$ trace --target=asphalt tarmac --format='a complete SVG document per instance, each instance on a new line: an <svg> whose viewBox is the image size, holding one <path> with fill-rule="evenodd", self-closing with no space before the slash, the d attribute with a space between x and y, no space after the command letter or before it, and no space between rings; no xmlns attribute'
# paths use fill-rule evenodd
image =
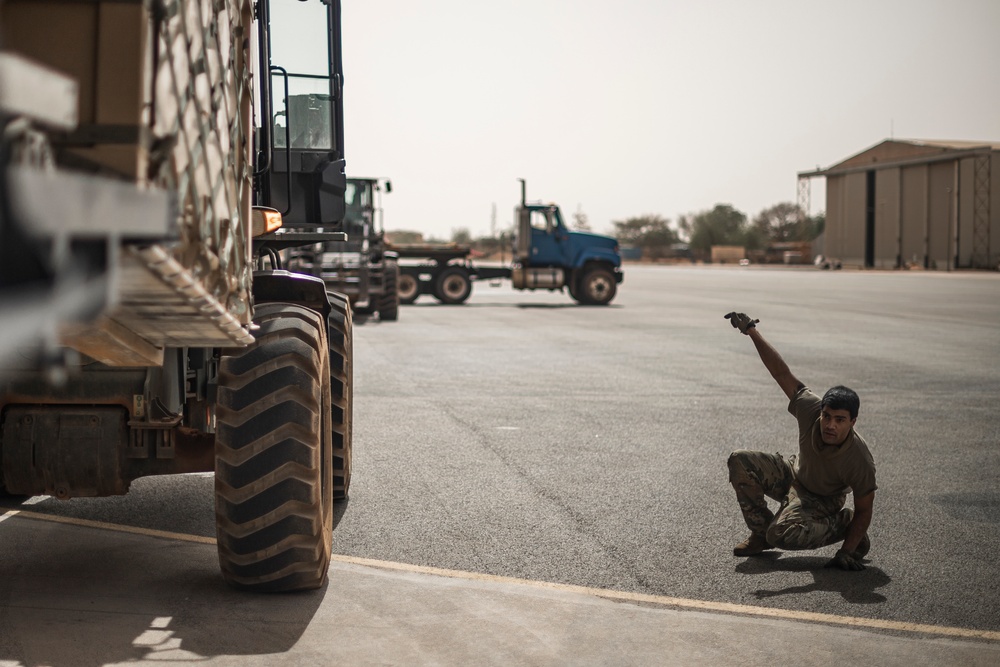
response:
<svg viewBox="0 0 1000 667"><path fill-rule="evenodd" d="M355 331L355 469L350 501L339 506L330 586L311 595L251 597L225 589L215 572L210 476L140 480L122 499L34 500L0 522L0 665L98 664L165 659L216 664L531 664L774 664L830 664L851 660L904 665L1000 664L998 430L995 413L1000 391L1000 281L996 274L894 273L722 267L628 267L619 296L609 308L577 308L565 294L523 293L477 284L467 305L447 308L425 298L402 309L399 322L359 321ZM858 427L871 445L880 473L868 569L852 574L823 568L834 549L738 560L730 550L746 533L726 479L725 458L736 447L794 452L794 424L781 393L761 365L750 343L721 317L731 309L748 311L801 380L818 390L844 382L863 397ZM32 517L65 516L70 525Z"/></svg>

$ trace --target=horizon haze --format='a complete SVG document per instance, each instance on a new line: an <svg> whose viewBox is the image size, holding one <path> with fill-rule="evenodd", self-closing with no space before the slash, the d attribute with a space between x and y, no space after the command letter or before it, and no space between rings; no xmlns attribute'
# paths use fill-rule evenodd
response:
<svg viewBox="0 0 1000 667"><path fill-rule="evenodd" d="M779 0L757 3L727 0L698 3L627 0L612 5L594 0L513 0L503 3L472 3L461 0L368 0L343 4L347 175L390 178L394 191L382 197L386 229L416 231L444 240L461 228L477 237L508 229L521 192L517 178L526 178L528 199L557 202L568 222L580 210L596 232L612 233L613 221L652 213L675 219L727 203L752 218L775 203L797 201L797 173L830 166L886 139L1000 141L1000 77L990 74L1000 61L1000 3L991 0L842 2L830 5ZM825 211L825 183L812 179L810 215Z"/></svg>

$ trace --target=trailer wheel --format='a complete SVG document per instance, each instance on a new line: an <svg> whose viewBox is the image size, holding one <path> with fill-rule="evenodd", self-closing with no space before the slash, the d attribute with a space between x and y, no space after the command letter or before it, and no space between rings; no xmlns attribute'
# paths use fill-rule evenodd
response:
<svg viewBox="0 0 1000 667"><path fill-rule="evenodd" d="M450 267L442 272L438 277L435 283L434 295L442 304L455 305L465 302L471 294L471 281L467 272L459 267Z"/></svg>
<svg viewBox="0 0 1000 667"><path fill-rule="evenodd" d="M580 302L589 305L607 305L614 297L616 293L616 282L613 274L607 268L595 267L587 270L580 281L578 289Z"/></svg>
<svg viewBox="0 0 1000 667"><path fill-rule="evenodd" d="M317 312L293 304L267 303L258 307L255 318L254 344L220 358L217 412L215 497L217 544L223 578L234 587L258 591L279 592L319 588L326 581L332 545L333 487L332 449L331 374L326 325Z"/></svg>
<svg viewBox="0 0 1000 667"><path fill-rule="evenodd" d="M378 309L380 320L385 321L394 321L398 320L398 313L400 301L398 292L399 270L399 264L395 261L386 261L384 265L383 282L383 293L379 296L378 305Z"/></svg>
<svg viewBox="0 0 1000 667"><path fill-rule="evenodd" d="M419 284L416 277L407 273L400 273L397 288L397 292L400 304L411 304L419 297Z"/></svg>
<svg viewBox="0 0 1000 667"><path fill-rule="evenodd" d="M333 497L334 501L347 499L351 480L353 439L353 329L352 314L348 296L328 291L328 297L332 307L328 323L328 341L330 350L333 471Z"/></svg>

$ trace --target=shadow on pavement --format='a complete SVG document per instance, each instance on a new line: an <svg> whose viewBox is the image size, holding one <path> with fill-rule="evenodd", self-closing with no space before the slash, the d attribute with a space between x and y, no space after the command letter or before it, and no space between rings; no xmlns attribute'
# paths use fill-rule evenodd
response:
<svg viewBox="0 0 1000 667"><path fill-rule="evenodd" d="M960 492L931 495L929 500L942 507L951 517L964 521L971 521L987 523L1000 523L1000 492L992 491L984 492Z"/></svg>
<svg viewBox="0 0 1000 667"><path fill-rule="evenodd" d="M798 585L776 590L757 589L754 594L759 599L824 591L838 593L849 603L858 604L878 604L886 602L887 598L875 591L891 582L891 578L881 569L868 565L865 570L858 572L848 572L833 568L824 567L829 560L829 557L800 557L782 558L780 553L771 552L750 558L736 566L736 571L742 574L768 574L778 572L810 572L814 578L813 584Z"/></svg>
<svg viewBox="0 0 1000 667"><path fill-rule="evenodd" d="M217 656L266 656L286 653L300 642L326 597L327 588L292 594L257 594L230 589L220 577L215 546L12 516L0 524L0 664L42 665L84 667L150 660L187 663Z"/></svg>
<svg viewBox="0 0 1000 667"><path fill-rule="evenodd" d="M332 522L334 532L335 531L348 509L350 500L349 497L341 500L336 500L333 505Z"/></svg>

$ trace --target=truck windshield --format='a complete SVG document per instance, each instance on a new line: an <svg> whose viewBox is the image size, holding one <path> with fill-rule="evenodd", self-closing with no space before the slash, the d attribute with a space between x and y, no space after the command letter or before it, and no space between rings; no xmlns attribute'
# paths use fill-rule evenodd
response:
<svg viewBox="0 0 1000 667"><path fill-rule="evenodd" d="M331 70L329 8L327 3L316 0L305 2L298 0L270 0L270 46L273 101L273 132L275 147L289 146L294 149L329 150L334 147L332 79Z"/></svg>
<svg viewBox="0 0 1000 667"><path fill-rule="evenodd" d="M551 209L534 209L531 211L530 226L543 232L550 233L555 226L555 222L553 218Z"/></svg>

